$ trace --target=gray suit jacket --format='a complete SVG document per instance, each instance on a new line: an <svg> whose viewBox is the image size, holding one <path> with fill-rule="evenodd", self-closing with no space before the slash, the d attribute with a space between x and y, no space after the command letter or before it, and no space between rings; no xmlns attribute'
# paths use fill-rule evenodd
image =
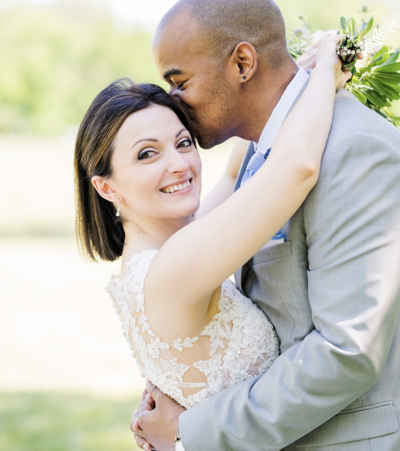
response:
<svg viewBox="0 0 400 451"><path fill-rule="evenodd" d="M398 322L400 310L400 132L385 120L362 105L347 91L341 89L336 98L333 123L323 159L319 181L298 211L282 229L286 243L259 251L244 267L238 282L245 294L260 306L273 323L281 341L281 355L265 375L235 385L189 410L180 416L180 430L185 451L239 450L244 451L264 450L355 451L400 451L400 326ZM253 151L250 145L243 167Z"/></svg>

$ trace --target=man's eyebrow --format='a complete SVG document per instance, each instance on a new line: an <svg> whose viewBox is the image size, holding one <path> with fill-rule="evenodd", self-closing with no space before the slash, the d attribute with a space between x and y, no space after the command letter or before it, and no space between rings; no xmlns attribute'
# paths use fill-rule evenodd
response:
<svg viewBox="0 0 400 451"><path fill-rule="evenodd" d="M151 141L152 142L158 142L158 140L153 138L146 138L148 139L143 139L139 140L132 145L131 148L131 149L135 147L138 143Z"/></svg>
<svg viewBox="0 0 400 451"><path fill-rule="evenodd" d="M173 75L181 75L184 73L181 70L172 68L164 73L163 77L166 81L167 80Z"/></svg>

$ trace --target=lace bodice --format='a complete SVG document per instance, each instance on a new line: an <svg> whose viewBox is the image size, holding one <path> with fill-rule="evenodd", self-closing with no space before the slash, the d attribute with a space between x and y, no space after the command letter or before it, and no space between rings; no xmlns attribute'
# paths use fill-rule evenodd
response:
<svg viewBox="0 0 400 451"><path fill-rule="evenodd" d="M158 336L151 329L151 319L146 314L144 292L144 283L152 260L158 251L153 250L134 255L126 265L126 274L122 277L113 277L106 289L110 295L120 320L124 335L135 359L140 368L142 376L150 380L164 392L184 407L189 408L209 397L234 384L266 372L278 355L279 343L273 327L262 311L246 297L229 281L222 283L221 294L218 305L219 311L205 328L197 336L171 341Z"/></svg>

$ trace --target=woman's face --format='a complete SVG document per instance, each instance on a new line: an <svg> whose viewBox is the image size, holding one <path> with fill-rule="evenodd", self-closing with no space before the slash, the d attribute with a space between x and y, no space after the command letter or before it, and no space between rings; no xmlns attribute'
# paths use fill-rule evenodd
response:
<svg viewBox="0 0 400 451"><path fill-rule="evenodd" d="M173 111L166 107L155 105L130 115L126 120L116 136L112 159L113 187L123 199L121 206L121 212L124 220L132 221L138 224L143 220L170 220L187 218L198 210L200 202L201 178L201 159L188 131Z"/></svg>

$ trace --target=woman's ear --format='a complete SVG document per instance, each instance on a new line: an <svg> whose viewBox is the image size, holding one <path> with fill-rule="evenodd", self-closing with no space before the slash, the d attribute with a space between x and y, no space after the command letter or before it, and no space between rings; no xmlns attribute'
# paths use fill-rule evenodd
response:
<svg viewBox="0 0 400 451"><path fill-rule="evenodd" d="M230 61L229 67L230 71L230 78L236 82L242 84L247 82L252 79L257 70L258 66L258 57L257 52L254 46L247 42L240 42L235 48L231 56Z"/></svg>
<svg viewBox="0 0 400 451"><path fill-rule="evenodd" d="M113 203L119 202L117 201L120 200L120 196L118 194L112 187L109 181L100 176L93 176L91 180L92 183L94 187L100 196L109 201Z"/></svg>

